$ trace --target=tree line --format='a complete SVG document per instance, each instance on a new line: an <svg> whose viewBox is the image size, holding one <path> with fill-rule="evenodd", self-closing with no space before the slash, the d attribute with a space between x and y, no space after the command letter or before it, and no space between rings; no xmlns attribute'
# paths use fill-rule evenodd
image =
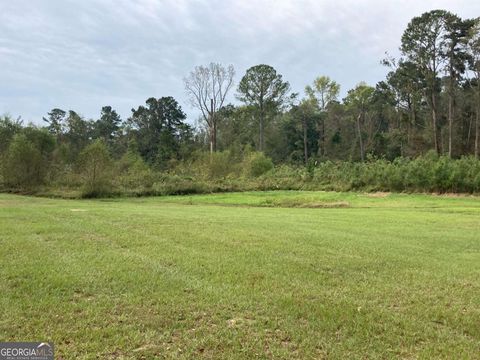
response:
<svg viewBox="0 0 480 360"><path fill-rule="evenodd" d="M102 107L98 120L88 120L72 110L53 109L43 118L44 126L24 125L21 120L6 116L0 117L0 158L2 162L2 182L8 186L50 182L66 173L82 170L94 179L109 162L129 164L142 173L148 170L170 172L202 157L203 152L210 152L209 160L222 158L218 153L228 153L231 161L252 163L251 153L257 151L258 166L267 170L274 164L305 165L310 168L326 162L362 162L373 159L395 160L400 158L415 159L430 152L453 159L470 156L478 159L480 148L480 19L463 19L445 10L433 10L412 19L403 33L399 58L386 57L381 62L390 69L385 79L372 86L361 82L340 99L340 84L327 76L319 76L306 86L303 94L293 93L288 82L270 65L262 64L250 67L236 85L234 67L215 63L195 67L184 79L186 95L202 116L196 127L188 122L180 105L173 97L149 98L144 104L132 109L130 118L123 120L111 106ZM237 104L226 103L231 94L238 100Z"/></svg>
<svg viewBox="0 0 480 360"><path fill-rule="evenodd" d="M206 135L212 151L248 144L272 157L277 162L308 162L309 158L320 160L365 160L367 155L392 159L399 157L415 157L432 150L438 154L456 158L466 155L479 156L480 136L480 19L463 19L445 10L434 10L412 19L401 38L400 59L388 57L381 62L390 68L387 78L373 86L361 83L349 91L344 99L339 99L340 87L338 83L326 76L320 76L305 88L305 95L290 93L290 85L269 65L258 65L249 69L239 82L236 95L242 106L224 105L225 94L230 90L234 72L232 66L227 69L218 64L197 67L185 80L186 88L194 106L202 112Z"/></svg>

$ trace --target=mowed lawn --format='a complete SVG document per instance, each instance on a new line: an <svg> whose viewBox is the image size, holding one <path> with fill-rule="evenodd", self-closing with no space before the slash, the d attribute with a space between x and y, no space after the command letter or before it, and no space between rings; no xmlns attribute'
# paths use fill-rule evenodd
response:
<svg viewBox="0 0 480 360"><path fill-rule="evenodd" d="M268 192L108 200L57 200L0 194L0 341L53 341L58 359L256 359L480 359L480 198L377 194L371 195L313 192Z"/></svg>

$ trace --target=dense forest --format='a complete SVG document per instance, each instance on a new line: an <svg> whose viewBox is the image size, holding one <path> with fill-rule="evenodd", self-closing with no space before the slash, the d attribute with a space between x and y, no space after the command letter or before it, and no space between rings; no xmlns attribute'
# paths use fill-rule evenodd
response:
<svg viewBox="0 0 480 360"><path fill-rule="evenodd" d="M177 101L169 96L147 99L145 104L132 109L129 119L122 119L111 106L103 106L98 119L86 119L73 110L52 109L43 119L43 127L24 123L7 115L0 117L0 184L3 191L26 191L57 196L96 196L112 194L154 194L257 189L311 189L462 192L479 192L480 186L480 19L462 19L448 11L434 10L412 19L403 33L399 58L386 57L381 63L389 68L387 78L373 86L361 82L340 100L340 84L326 76L312 77L303 94L293 93L288 82L273 67L263 64L250 67L237 83L233 67L215 63L196 67L183 79L186 93L201 117L196 126L189 122ZM233 95L237 100L236 104L226 103Z"/></svg>

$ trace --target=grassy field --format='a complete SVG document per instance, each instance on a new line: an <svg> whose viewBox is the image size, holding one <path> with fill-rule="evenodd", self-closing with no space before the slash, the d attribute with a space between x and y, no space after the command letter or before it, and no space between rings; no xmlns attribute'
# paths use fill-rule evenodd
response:
<svg viewBox="0 0 480 360"><path fill-rule="evenodd" d="M193 358L238 359L268 358L285 359L480 359L480 198L439 196L305 192L268 192L109 200L56 200L0 194L0 341L53 341L60 359L189 359Z"/></svg>

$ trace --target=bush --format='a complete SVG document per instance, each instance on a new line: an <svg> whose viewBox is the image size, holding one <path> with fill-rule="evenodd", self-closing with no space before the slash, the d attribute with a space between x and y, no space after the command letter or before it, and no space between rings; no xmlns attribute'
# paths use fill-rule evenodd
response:
<svg viewBox="0 0 480 360"><path fill-rule="evenodd" d="M78 160L78 169L83 180L83 187L84 187L82 195L84 197L98 197L112 194L113 192L111 178L112 170L111 172L112 162L107 147L102 141L98 140L97 141L87 146L80 154Z"/></svg>
<svg viewBox="0 0 480 360"><path fill-rule="evenodd" d="M230 151L225 151L223 152L216 152L212 153L206 152L199 152L193 155L191 160L183 162L177 163L172 172L173 174L204 180L218 180L228 178L226 177L238 176L239 172L239 162Z"/></svg>
<svg viewBox="0 0 480 360"><path fill-rule="evenodd" d="M3 175L3 181L6 186L16 189L29 189L37 186L43 183L46 171L46 167L39 149L23 134L16 134L13 138L3 158L1 171Z"/></svg>
<svg viewBox="0 0 480 360"><path fill-rule="evenodd" d="M274 165L271 159L260 152L253 152L247 155L242 164L243 171L245 176L250 177L258 177L266 173L274 168Z"/></svg>
<svg viewBox="0 0 480 360"><path fill-rule="evenodd" d="M138 153L129 151L121 158L117 164L117 171L118 175L117 179L118 185L120 185L125 192L133 192L139 194L147 193L151 192L155 180L153 171L151 170Z"/></svg>

